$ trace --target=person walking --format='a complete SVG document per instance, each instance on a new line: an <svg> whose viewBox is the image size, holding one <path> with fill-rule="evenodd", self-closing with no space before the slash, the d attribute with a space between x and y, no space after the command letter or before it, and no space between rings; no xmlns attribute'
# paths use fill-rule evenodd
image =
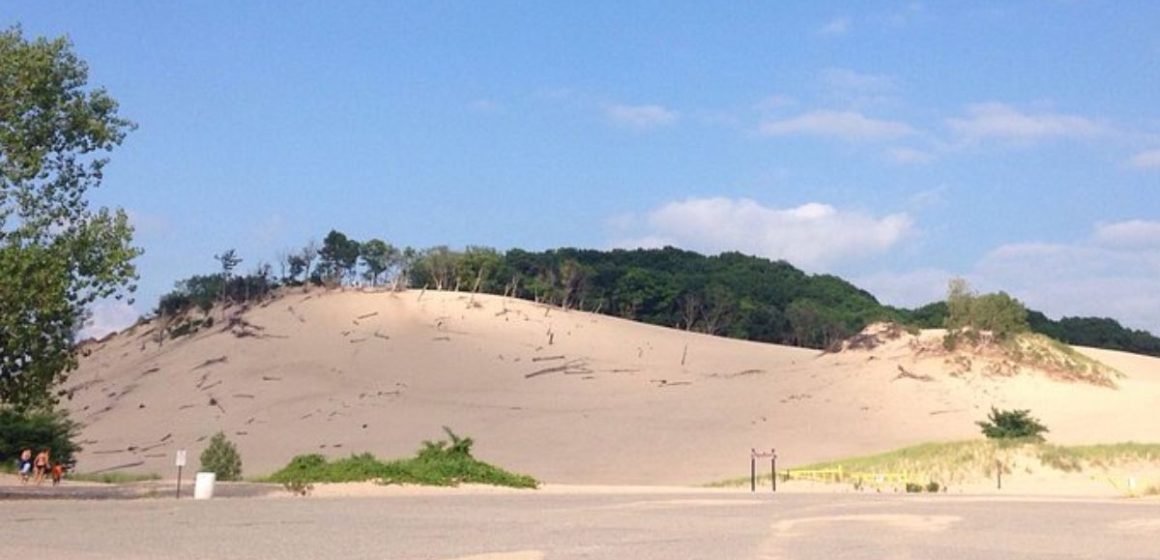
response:
<svg viewBox="0 0 1160 560"><path fill-rule="evenodd" d="M49 473L50 465L50 456L49 449L45 448L37 454L33 463L34 477L34 482L36 485L40 485Z"/></svg>
<svg viewBox="0 0 1160 560"><path fill-rule="evenodd" d="M19 471L22 483L27 484L29 480L32 470L32 450L29 448L25 448L21 453L19 460Z"/></svg>

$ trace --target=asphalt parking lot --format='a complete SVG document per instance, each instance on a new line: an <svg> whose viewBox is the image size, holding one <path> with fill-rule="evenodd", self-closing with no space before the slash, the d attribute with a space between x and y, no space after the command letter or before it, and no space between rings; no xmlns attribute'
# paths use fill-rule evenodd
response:
<svg viewBox="0 0 1160 560"><path fill-rule="evenodd" d="M199 501L156 498L131 500L40 500L6 501L0 513L4 557L113 558L231 559L274 558L549 560L608 558L640 560L684 558L727 559L940 559L945 560L1044 559L1154 559L1160 556L1160 502L1153 500L1085 500L943 496L801 494L751 494L740 492L611 493L540 493L484 494L463 493L355 498L230 498Z"/></svg>

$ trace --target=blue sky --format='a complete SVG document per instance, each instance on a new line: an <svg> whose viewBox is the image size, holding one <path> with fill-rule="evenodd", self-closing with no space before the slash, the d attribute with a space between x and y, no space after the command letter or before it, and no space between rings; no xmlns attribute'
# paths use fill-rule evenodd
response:
<svg viewBox="0 0 1160 560"><path fill-rule="evenodd" d="M98 329L148 310L177 279L215 269L214 254L235 246L250 267L336 228L358 239L379 237L397 245L513 248L677 246L709 253L731 250L786 260L809 271L839 273L891 304L917 305L941 298L950 276L965 276L979 291L1004 290L1052 316L1097 314L1160 333L1160 32L1160 3L1118 1L773 3L742 7L680 2L14 2L0 1L0 25L22 24L26 35L69 36L91 68L90 83L105 86L139 127L114 154L96 203L125 207L132 214L141 247L141 296L134 310L105 305L97 315Z"/></svg>

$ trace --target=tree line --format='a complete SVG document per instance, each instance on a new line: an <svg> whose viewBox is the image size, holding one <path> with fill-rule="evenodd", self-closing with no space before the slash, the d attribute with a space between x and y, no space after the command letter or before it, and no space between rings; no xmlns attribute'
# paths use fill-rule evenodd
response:
<svg viewBox="0 0 1160 560"><path fill-rule="evenodd" d="M504 295L565 308L606 314L651 324L735 338L823 349L829 348L878 320L924 328L952 327L966 311L948 313L948 305L963 305L953 286L949 299L911 310L882 305L871 294L838 277L826 274L810 275L787 263L732 252L709 256L671 247L661 249L603 250L564 248L536 252L517 249L503 251L474 245L458 251L442 245L424 249L395 246L378 238L361 242L333 229L319 242L279 253L274 265L260 264L248 275L232 275L233 260L218 258L224 267L218 274L192 277L179 282L175 291L163 296L157 313L169 315L194 306L206 311L217 301L237 303L265 297L276 287L311 285L334 287L354 285L400 289L413 287ZM1069 318L1056 322L1036 311L1026 311L1026 316L1006 318L1065 342L1160 355L1160 340L1145 331L1130 331L1111 319ZM1000 317L987 308L1011 309L1007 294L990 294L971 299L976 315ZM222 253L237 259L232 250Z"/></svg>

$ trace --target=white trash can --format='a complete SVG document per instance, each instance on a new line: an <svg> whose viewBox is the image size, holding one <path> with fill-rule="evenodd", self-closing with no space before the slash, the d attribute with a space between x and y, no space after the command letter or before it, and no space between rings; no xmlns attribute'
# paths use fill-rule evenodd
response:
<svg viewBox="0 0 1160 560"><path fill-rule="evenodd" d="M199 500L204 500L211 499L213 496L216 477L216 473L212 472L198 472L196 475L194 493L194 499Z"/></svg>

